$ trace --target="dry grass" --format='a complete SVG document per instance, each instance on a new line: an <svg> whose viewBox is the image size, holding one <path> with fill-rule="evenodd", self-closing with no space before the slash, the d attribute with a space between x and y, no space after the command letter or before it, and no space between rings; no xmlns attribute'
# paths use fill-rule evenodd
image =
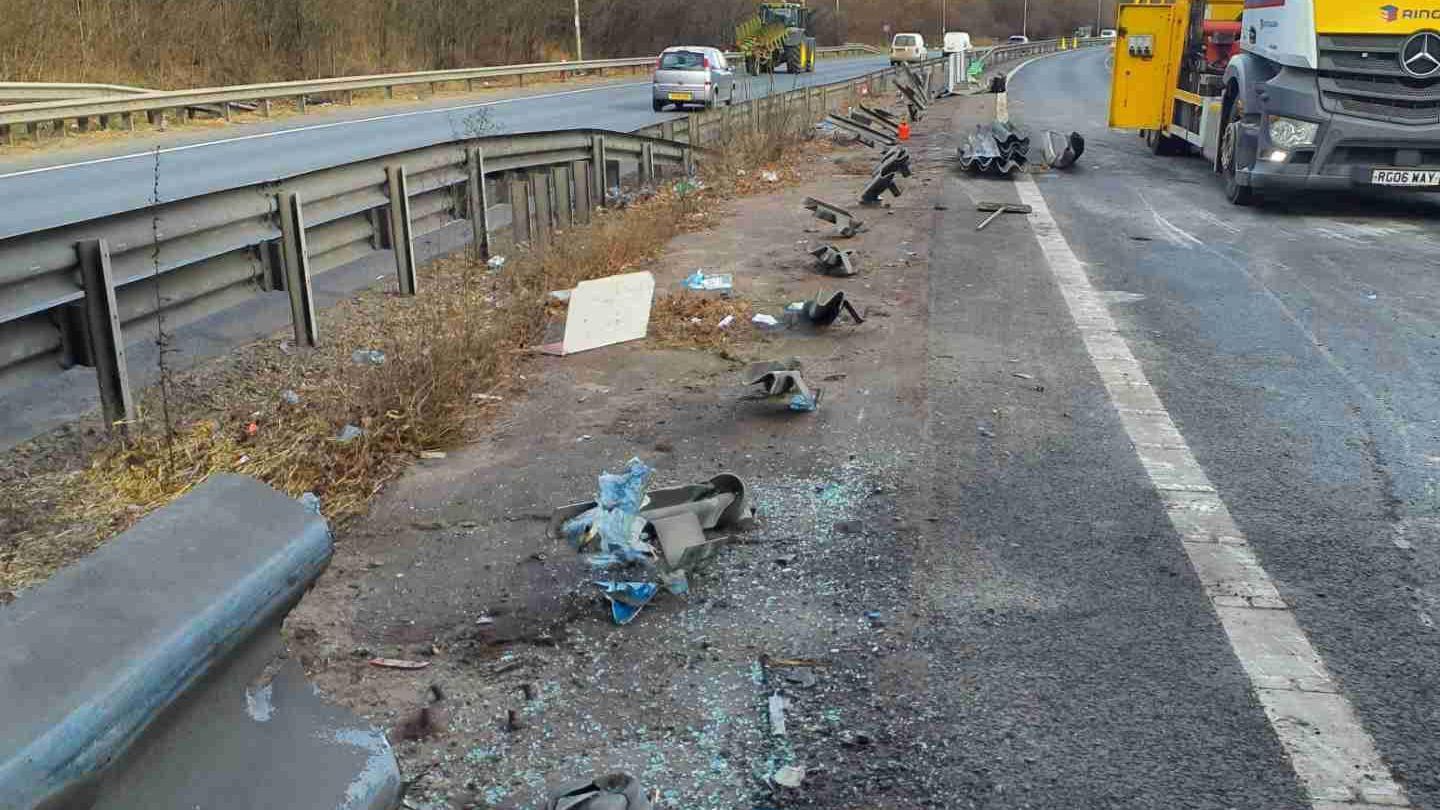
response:
<svg viewBox="0 0 1440 810"><path fill-rule="evenodd" d="M750 340L754 333L749 323L754 311L750 302L736 298L721 298L712 293L678 293L657 298L652 308L650 324L650 339L660 345L670 347L688 347L712 350L722 350ZM729 316L734 319L722 328L720 323Z"/></svg>
<svg viewBox="0 0 1440 810"><path fill-rule="evenodd" d="M707 220L694 216L723 196L776 188L753 180L764 169L798 181L795 159L802 141L792 130L749 134L714 150L698 189L675 183L619 211L599 211L589 226L574 229L544 252L516 252L498 274L467 255L427 266L419 296L408 298L378 291L365 292L320 314L321 348L299 351L277 336L172 377L167 391L172 430L161 421L161 391L155 387L142 394L141 419L129 426L129 437L92 448L65 443L46 463L8 466L0 474L0 594L40 581L213 474L227 471L251 475L289 494L316 493L328 517L343 522L363 513L372 497L424 450L447 448L465 440L495 406L484 394L517 388L520 367L544 332L548 292L628 270L659 253L672 236ZM680 295L659 298L652 315L653 335L658 342L722 350L748 331L749 305L742 300ZM382 364L355 363L351 354L359 348L384 351ZM335 438L346 425L358 426L364 434L343 444ZM736 324L725 331L717 327L724 315L735 315ZM298 405L285 402L287 390L299 395Z"/></svg>

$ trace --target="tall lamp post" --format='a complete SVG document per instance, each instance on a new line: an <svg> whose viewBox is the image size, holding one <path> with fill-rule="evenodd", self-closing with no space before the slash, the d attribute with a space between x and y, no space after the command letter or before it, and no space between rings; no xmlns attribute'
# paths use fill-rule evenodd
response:
<svg viewBox="0 0 1440 810"><path fill-rule="evenodd" d="M941 0L941 8L942 12L941 17L941 35L942 39L948 27L947 22L947 0Z"/></svg>
<svg viewBox="0 0 1440 810"><path fill-rule="evenodd" d="M579 0L574 0L574 25L575 33L576 61L583 61L580 10L580 4Z"/></svg>
<svg viewBox="0 0 1440 810"><path fill-rule="evenodd" d="M1028 37L1028 0L1024 0L1022 8L1022 36Z"/></svg>

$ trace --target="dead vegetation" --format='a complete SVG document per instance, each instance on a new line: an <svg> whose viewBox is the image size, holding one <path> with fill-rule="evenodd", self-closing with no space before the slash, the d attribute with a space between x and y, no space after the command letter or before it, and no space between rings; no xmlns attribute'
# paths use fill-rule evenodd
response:
<svg viewBox="0 0 1440 810"><path fill-rule="evenodd" d="M373 496L423 452L457 446L523 385L519 371L544 333L549 290L569 289L582 281L628 271L659 252L677 232L713 224L714 216L699 216L728 196L772 189L774 184L753 181L760 171L798 180L796 164L803 141L797 128L776 120L716 148L698 181L668 182L623 208L602 211L544 251L515 251L499 272L469 255L440 260L425 268L420 295L408 298L372 289L319 314L322 347L302 351L278 335L168 378L169 427L161 420L162 392L155 386L141 394L141 418L128 427L128 436L109 442L62 441L46 436L11 452L27 463L4 465L0 480L0 593L36 583L216 472L250 474L294 496L314 492L327 516L341 523L362 513ZM742 300L681 296L660 296L654 309L653 340L721 351L749 329L750 306ZM717 325L727 314L736 318L725 330Z"/></svg>

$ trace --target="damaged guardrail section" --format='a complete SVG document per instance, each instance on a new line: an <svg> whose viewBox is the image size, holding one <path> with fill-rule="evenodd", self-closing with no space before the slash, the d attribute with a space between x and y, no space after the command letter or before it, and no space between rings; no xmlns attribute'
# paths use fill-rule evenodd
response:
<svg viewBox="0 0 1440 810"><path fill-rule="evenodd" d="M285 659L278 624L329 562L333 545L325 520L297 502L248 477L218 474L25 595L0 613L0 808L121 806L156 807L228 806L386 809L399 799L399 771L384 735L347 712L317 699L295 660Z"/></svg>
<svg viewBox="0 0 1440 810"><path fill-rule="evenodd" d="M829 85L805 87L623 133L587 129L467 139L345 165L0 240L0 392L79 364L96 368L106 420L112 422L133 418L125 353L126 336L163 316L171 329L264 295L284 294L290 297L297 343L318 343L312 288L313 277L380 253L391 253L402 293L417 293L417 245L445 230L453 243L471 242L487 253L518 243L544 249L554 232L587 222L594 207L605 205L605 192L629 181L647 185L662 174L688 172L696 158L696 148L779 115L807 127L864 87L875 93L893 82L893 71L888 69Z"/></svg>

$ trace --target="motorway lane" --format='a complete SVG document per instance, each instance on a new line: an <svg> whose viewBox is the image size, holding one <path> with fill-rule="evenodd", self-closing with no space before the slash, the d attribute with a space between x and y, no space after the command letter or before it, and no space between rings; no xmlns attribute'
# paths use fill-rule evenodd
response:
<svg viewBox="0 0 1440 810"><path fill-rule="evenodd" d="M1015 77L1009 97L1012 117L1035 128L1079 129L1089 144L1078 171L1036 176L1042 193L1095 286L1113 296L1110 310L1161 399L1269 573L1323 657L1415 806L1440 808L1440 631L1440 391L1436 371L1440 347L1440 289L1434 281L1440 202L1433 196L1380 193L1277 199L1254 211L1229 206L1205 160L1152 157L1133 133L1110 132L1104 126L1108 80L1104 52L1084 52L1033 62Z"/></svg>
<svg viewBox="0 0 1440 810"><path fill-rule="evenodd" d="M231 128L160 150L159 196L164 202L276 179L331 166L424 147L465 137L592 127L626 132L681 115L674 112L655 113L651 107L650 84L647 80L480 102L452 102L446 107L369 114L353 111L289 119L283 123ZM1 238L143 207L152 200L156 170L155 151L132 151L87 158L70 151L55 157L57 164L0 170L0 233ZM817 61L815 72L793 77L784 73L748 79L745 98L853 78L888 66L885 57Z"/></svg>

